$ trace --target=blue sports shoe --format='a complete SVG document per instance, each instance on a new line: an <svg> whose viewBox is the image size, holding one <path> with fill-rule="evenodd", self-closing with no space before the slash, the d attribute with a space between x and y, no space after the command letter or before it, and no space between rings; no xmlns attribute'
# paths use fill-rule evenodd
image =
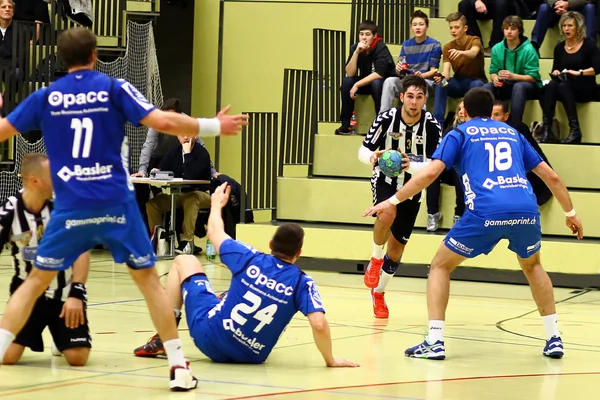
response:
<svg viewBox="0 0 600 400"><path fill-rule="evenodd" d="M426 338L423 343L405 350L405 356L413 358L422 358L434 360L445 360L445 349L444 342L439 340L432 344L430 344Z"/></svg>
<svg viewBox="0 0 600 400"><path fill-rule="evenodd" d="M559 359L563 357L564 353L564 347L561 338L557 336L553 336L551 339L547 340L546 344L543 351L543 354L548 357L555 358Z"/></svg>

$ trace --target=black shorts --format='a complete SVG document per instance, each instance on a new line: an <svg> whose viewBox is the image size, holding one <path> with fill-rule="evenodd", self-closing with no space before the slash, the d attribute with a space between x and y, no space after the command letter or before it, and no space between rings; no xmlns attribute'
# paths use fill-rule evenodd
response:
<svg viewBox="0 0 600 400"><path fill-rule="evenodd" d="M410 199L406 200L396 205L396 216L391 226L390 230L395 239L400 243L406 245L413 231L420 208L420 193ZM396 187L392 185L379 183L373 187L373 201L374 205L387 200L397 192Z"/></svg>
<svg viewBox="0 0 600 400"><path fill-rule="evenodd" d="M34 352L44 352L44 343L42 337L42 333L47 326L52 336L54 342L59 351L62 351L73 348L91 348L91 338L88 326L87 313L85 313L85 323L74 329L71 329L66 327L64 318L59 318L64 302L47 298L46 296L42 296L37 301L33 309L31 316L23 328L15 338L14 343L30 348Z"/></svg>

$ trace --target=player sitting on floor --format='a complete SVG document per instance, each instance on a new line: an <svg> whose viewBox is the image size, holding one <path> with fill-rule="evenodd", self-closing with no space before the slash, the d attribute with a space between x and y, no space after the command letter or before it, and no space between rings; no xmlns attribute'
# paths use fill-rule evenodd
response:
<svg viewBox="0 0 600 400"><path fill-rule="evenodd" d="M38 299L28 320L6 351L2 360L3 364L14 364L18 362L27 346L34 352L43 352L44 348L42 333L47 326L57 350L64 355L68 363L73 366L83 366L87 362L91 346L91 339L88 328L85 306L87 298L85 285L90 261L89 252L85 252L75 262L72 267L62 271ZM14 272L10 286L10 295L14 293L31 271L37 248L49 220L52 207L52 185L47 155L36 153L29 153L23 159L20 171L24 189L8 199L4 206L0 209L0 249L8 243L12 257Z"/></svg>
<svg viewBox="0 0 600 400"><path fill-rule="evenodd" d="M306 315L312 328L314 340L328 367L358 367L356 363L333 357L329 326L324 314L324 308L315 282L293 264L300 256L304 235L302 228L295 224L284 224L279 227L270 243L271 255L263 254L233 239L225 233L221 213L230 196L230 187L225 183L218 187L211 199L211 211L208 224L208 237L215 247L223 262L233 273L230 289L221 300L214 293L201 264L195 256L181 255L176 258L168 276L167 291L174 307L177 319L181 317L181 306L185 303L190 334L197 347L213 361L227 363L248 363L259 364L266 360L293 316L299 311ZM135 351L137 356L156 356L161 350L158 336L154 336L148 343Z"/></svg>

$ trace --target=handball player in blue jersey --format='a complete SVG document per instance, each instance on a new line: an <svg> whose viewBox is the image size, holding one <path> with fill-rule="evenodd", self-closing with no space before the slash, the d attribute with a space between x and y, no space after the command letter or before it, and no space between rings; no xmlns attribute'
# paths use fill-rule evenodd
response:
<svg viewBox="0 0 600 400"><path fill-rule="evenodd" d="M179 318L184 303L190 335L196 346L214 362L259 364L266 360L293 316L299 311L307 317L312 329L314 340L328 367L359 367L355 363L333 356L330 332L321 298L314 281L293 264L300 256L305 232L300 226L290 223L279 226L270 243L271 255L264 254L233 239L225 233L222 217L222 210L230 198L230 187L226 183L217 188L211 199L211 210L208 223L208 237L218 251L221 260L232 272L231 287L221 299L216 296L199 260L195 256L181 255L176 258L168 275L167 292ZM137 356L152 357L162 354L162 344L155 334L145 345L133 351Z"/></svg>
<svg viewBox="0 0 600 400"><path fill-rule="evenodd" d="M543 355L554 358L562 358L564 350L558 327L552 284L540 261L541 236L540 217L535 196L525 174L531 170L541 178L550 189L565 212L567 226L580 240L583 236L583 226L576 214L567 189L559 177L535 151L522 135L505 123L491 120L494 98L490 92L480 87L469 91L463 100L468 120L446 135L432 158L430 164L387 201L365 211L366 216L385 209L421 191L437 178L444 169L455 168L463 183L465 198L466 212L448 233L431 264L427 288L427 301L429 317L429 334L423 343L406 350L405 356L440 360L445 358L445 349L443 337L445 314L449 296L450 273L466 259L489 253L501 239L508 239L510 250L516 253L518 261L530 285L532 294L542 318L546 333L546 344L543 350Z"/></svg>
<svg viewBox="0 0 600 400"><path fill-rule="evenodd" d="M156 109L128 81L112 78L94 70L96 59L96 35L84 28L75 28L62 32L58 40L58 55L69 72L66 76L28 96L6 119L0 119L0 140L5 140L22 132L41 129L49 158L55 197L55 207L43 238L37 250L34 269L25 281L10 298L0 324L0 359L29 316L35 302L58 273L72 265L79 255L99 244L107 245L117 263L126 263L132 276L145 298L152 319L165 345L170 367L171 390L183 391L195 388L198 382L187 367L171 307L164 307L169 302L166 292L160 284L154 265L156 259L135 200L134 190L128 169L128 146L125 124L144 125L169 134L193 136L198 135L236 134L246 122L245 115L227 116L225 109L214 119L195 119L181 114L165 112Z"/></svg>

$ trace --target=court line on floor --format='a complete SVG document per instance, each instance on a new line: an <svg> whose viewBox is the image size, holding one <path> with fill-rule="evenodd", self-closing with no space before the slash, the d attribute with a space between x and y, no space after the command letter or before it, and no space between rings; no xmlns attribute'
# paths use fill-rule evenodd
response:
<svg viewBox="0 0 600 400"><path fill-rule="evenodd" d="M318 388L295 391L268 393L238 397L229 398L226 400L237 400L279 396L301 394L316 392L325 392L338 391L348 389L354 389L380 387L388 386L414 384L425 383L465 381L492 379L510 379L555 376L572 376L595 375L600 375L600 371L590 371L588 372L556 373L517 374L513 375L502 375L480 376L452 378L447 378L427 380L404 381L367 384L353 385L324 388Z"/></svg>

